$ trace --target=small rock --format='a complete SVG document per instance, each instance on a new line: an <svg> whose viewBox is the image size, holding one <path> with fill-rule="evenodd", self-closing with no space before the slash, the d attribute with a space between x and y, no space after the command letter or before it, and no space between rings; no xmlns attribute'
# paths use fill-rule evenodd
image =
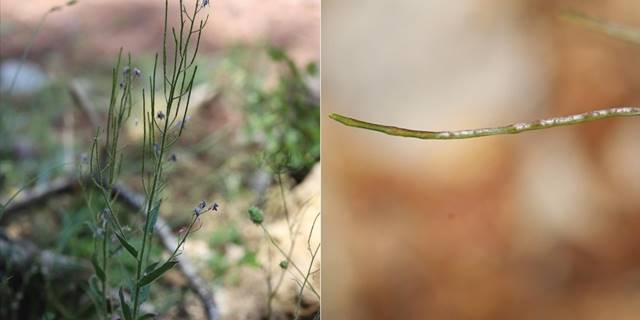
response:
<svg viewBox="0 0 640 320"><path fill-rule="evenodd" d="M15 95L28 95L38 91L45 85L47 78L41 68L33 62L25 61L20 68L21 62L18 60L8 60L0 65L0 92L5 93L9 92L16 73L19 72L14 84L12 94Z"/></svg>

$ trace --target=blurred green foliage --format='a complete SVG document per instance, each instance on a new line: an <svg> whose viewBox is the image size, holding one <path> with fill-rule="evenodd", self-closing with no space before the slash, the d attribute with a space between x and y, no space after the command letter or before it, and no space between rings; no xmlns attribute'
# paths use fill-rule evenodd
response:
<svg viewBox="0 0 640 320"><path fill-rule="evenodd" d="M256 144L261 160L275 172L285 171L298 181L302 180L319 159L320 153L320 116L319 99L314 97L307 84L309 78L317 76L319 70L315 62L308 63L305 68L299 68L289 55L282 48L268 47L257 51L244 47L237 47L232 49L227 59L223 63L224 70L231 79L232 91L240 91L241 100L239 104L243 106L245 113L245 132L250 143ZM267 70L259 68L265 65L270 66ZM259 63L267 58L269 63Z"/></svg>
<svg viewBox="0 0 640 320"><path fill-rule="evenodd" d="M251 267L259 267L260 265L257 259L256 252L249 249L246 245L246 241L235 223L230 223L223 228L217 229L210 235L209 244L212 254L209 259L208 264L215 277L215 281L220 282L224 280L229 271L235 268L244 266ZM230 244L241 246L244 252L243 256L235 262L230 261L226 253L226 247Z"/></svg>
<svg viewBox="0 0 640 320"><path fill-rule="evenodd" d="M69 100L66 89L62 83L52 82L31 96L13 98L4 95L0 96L0 159L0 191L9 186L16 188L23 185L33 177L38 177L36 182L49 180L51 176L55 176L64 170L64 151L56 136L51 134L52 130L61 130L64 112Z"/></svg>

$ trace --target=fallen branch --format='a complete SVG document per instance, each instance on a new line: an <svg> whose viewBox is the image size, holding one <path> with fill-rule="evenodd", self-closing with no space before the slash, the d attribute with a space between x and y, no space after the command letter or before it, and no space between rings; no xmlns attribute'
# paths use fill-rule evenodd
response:
<svg viewBox="0 0 640 320"><path fill-rule="evenodd" d="M92 268L89 262L58 254L49 250L40 251L34 244L26 241L15 241L10 239L0 232L0 261L3 261L0 268L7 268L21 272L28 270L34 265L38 266L40 271L52 280L58 279L73 280L79 281L88 279L92 273Z"/></svg>
<svg viewBox="0 0 640 320"><path fill-rule="evenodd" d="M86 88L80 80L74 80L69 83L69 92L73 102L77 106L87 119L92 126L92 127L97 128L100 122L99 117L95 110L96 109L91 101L87 92Z"/></svg>
<svg viewBox="0 0 640 320"><path fill-rule="evenodd" d="M389 135L431 140L441 140L464 139L495 135L512 134L516 134L527 131L545 129L562 126L572 125L611 118L622 117L635 117L640 116L640 108L628 107L620 107L593 111L567 116L544 119L536 121L512 124L505 126L488 128L448 131L424 131L408 129L368 122L333 113L328 117L347 126L381 132Z"/></svg>
<svg viewBox="0 0 640 320"><path fill-rule="evenodd" d="M15 199L11 198L6 201L4 200L0 201L2 203L7 203L0 218L0 224L8 219L12 215L27 208L44 202L53 196L72 192L79 187L77 178L73 177L67 177L54 180L46 184L40 185L30 189L25 189L20 192L20 196Z"/></svg>

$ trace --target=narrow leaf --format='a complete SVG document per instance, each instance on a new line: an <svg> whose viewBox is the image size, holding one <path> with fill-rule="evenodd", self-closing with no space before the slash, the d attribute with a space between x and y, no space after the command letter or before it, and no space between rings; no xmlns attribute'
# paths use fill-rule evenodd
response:
<svg viewBox="0 0 640 320"><path fill-rule="evenodd" d="M155 280L169 270L175 265L179 262L174 260L170 260L164 263L164 264L153 271L149 273L144 276L139 280L138 285L141 287L149 284Z"/></svg>
<svg viewBox="0 0 640 320"><path fill-rule="evenodd" d="M97 277L93 276L91 276L89 280L89 288L91 292L101 297L102 295L102 291L99 286L98 279Z"/></svg>
<svg viewBox="0 0 640 320"><path fill-rule="evenodd" d="M126 250L135 258L137 258L138 254L137 250L125 239L120 235L117 233L115 233L115 234L119 241Z"/></svg>
<svg viewBox="0 0 640 320"><path fill-rule="evenodd" d="M103 270L99 265L97 259L97 257L94 253L91 258L91 262L95 270L97 277L102 281L106 280L105 279L105 274Z"/></svg>
<svg viewBox="0 0 640 320"><path fill-rule="evenodd" d="M129 305L126 303L123 292L123 288L121 287L119 290L119 295L122 313L125 320L131 320L133 319Z"/></svg>
<svg viewBox="0 0 640 320"><path fill-rule="evenodd" d="M90 298L94 304L99 313L103 315L105 302L101 293L101 290L99 289L98 278L94 275L92 275L89 280L89 284L88 293Z"/></svg>
<svg viewBox="0 0 640 320"><path fill-rule="evenodd" d="M144 271L144 274L147 274L156 268L156 267L160 262L161 261L156 261L147 266Z"/></svg>
<svg viewBox="0 0 640 320"><path fill-rule="evenodd" d="M150 286L145 286L140 289L139 299L139 303L142 304L146 302L147 300L148 299Z"/></svg>
<svg viewBox="0 0 640 320"><path fill-rule="evenodd" d="M140 299L139 297L140 304L144 303L147 300L150 286L145 286L140 289ZM153 271L160 262L161 261L156 261L147 266L144 271L143 275L145 275Z"/></svg>
<svg viewBox="0 0 640 320"><path fill-rule="evenodd" d="M157 222L158 215L160 206L160 201L150 212L147 218L148 219L150 219L149 224L149 228L147 231L147 233L153 233L153 231Z"/></svg>

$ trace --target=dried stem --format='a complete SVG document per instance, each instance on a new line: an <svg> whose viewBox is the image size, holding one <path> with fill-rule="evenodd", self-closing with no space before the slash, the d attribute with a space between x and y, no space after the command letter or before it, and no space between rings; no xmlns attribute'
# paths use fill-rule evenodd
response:
<svg viewBox="0 0 640 320"><path fill-rule="evenodd" d="M619 107L599 110L566 116L544 119L536 121L519 123L497 127L449 131L424 131L408 129L368 122L333 113L328 117L347 126L371 130L381 132L389 135L422 139L429 140L446 140L474 138L488 136L510 134L516 134L527 131L539 130L562 126L572 125L611 118L624 117L635 117L640 116L640 108L630 107Z"/></svg>

